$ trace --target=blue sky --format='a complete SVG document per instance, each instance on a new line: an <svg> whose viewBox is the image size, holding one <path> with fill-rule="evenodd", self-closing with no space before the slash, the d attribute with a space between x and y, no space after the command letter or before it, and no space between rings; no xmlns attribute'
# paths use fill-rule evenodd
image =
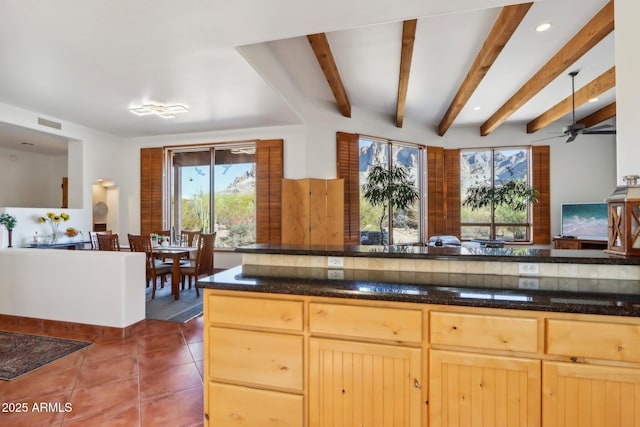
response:
<svg viewBox="0 0 640 427"><path fill-rule="evenodd" d="M191 196L198 193L201 189L206 193L209 187L209 168L205 166L200 166L196 167L182 167L182 187L184 196ZM249 171L253 165L249 163L243 164L232 164L229 168L225 170L226 166L216 166L214 178L215 182L215 187L214 192L218 192L226 189L235 178Z"/></svg>

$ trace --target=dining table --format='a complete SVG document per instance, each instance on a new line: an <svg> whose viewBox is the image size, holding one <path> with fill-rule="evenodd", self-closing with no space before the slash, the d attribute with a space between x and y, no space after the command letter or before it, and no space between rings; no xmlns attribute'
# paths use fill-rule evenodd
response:
<svg viewBox="0 0 640 427"><path fill-rule="evenodd" d="M161 259L172 259L172 271L171 281L172 293L177 301L180 297L180 287L179 285L181 281L180 266L180 261L184 259L189 259L197 248L193 247L170 246L166 247L159 246L153 248L153 253L156 258Z"/></svg>

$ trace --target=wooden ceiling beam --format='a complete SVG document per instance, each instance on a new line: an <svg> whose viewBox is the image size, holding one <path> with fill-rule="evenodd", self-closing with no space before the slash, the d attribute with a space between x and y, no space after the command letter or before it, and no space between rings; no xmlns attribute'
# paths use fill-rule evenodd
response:
<svg viewBox="0 0 640 427"><path fill-rule="evenodd" d="M614 13L613 0L611 0L580 30L532 77L501 107L481 126L480 131L481 136L486 136L494 130L512 114L539 92L599 42L614 30Z"/></svg>
<svg viewBox="0 0 640 427"><path fill-rule="evenodd" d="M610 119L616 116L616 102L614 102L600 109L593 113L578 120L577 121L578 124L584 124L585 128L589 128L598 124L602 122Z"/></svg>
<svg viewBox="0 0 640 427"><path fill-rule="evenodd" d="M400 63L396 115L396 126L400 129L403 125L406 103L407 92L411 66L414 43L417 24L417 19L403 21L402 44Z"/></svg>
<svg viewBox="0 0 640 427"><path fill-rule="evenodd" d="M453 123L455 119L466 104L471 96L487 73L521 22L533 3L524 3L522 4L503 7L490 32L483 44L459 89L438 127L438 132L439 136L443 136Z"/></svg>
<svg viewBox="0 0 640 427"><path fill-rule="evenodd" d="M325 33L319 33L317 34L307 35L308 40L322 69L326 79L336 100L338 106L343 116L351 118L351 106L341 78Z"/></svg>
<svg viewBox="0 0 640 427"><path fill-rule="evenodd" d="M615 66L611 68L583 87L579 90L575 92L575 106L577 107L586 103L591 99L607 91L615 86ZM573 96L569 96L527 124L527 133L533 133L545 127L564 116L572 111L573 104L572 100Z"/></svg>

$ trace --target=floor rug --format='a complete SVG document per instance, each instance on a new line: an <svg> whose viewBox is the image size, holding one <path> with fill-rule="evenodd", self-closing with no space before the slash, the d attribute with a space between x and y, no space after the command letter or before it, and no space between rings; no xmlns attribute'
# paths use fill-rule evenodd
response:
<svg viewBox="0 0 640 427"><path fill-rule="evenodd" d="M5 380L12 380L22 375L79 350L92 344L91 342L56 338L44 336L11 332L7 331L0 331L0 379Z"/></svg>
<svg viewBox="0 0 640 427"><path fill-rule="evenodd" d="M151 287L147 288L146 297L146 318L149 319L163 320L183 323L188 321L202 313L202 295L196 296L194 287L180 291L180 299L175 300L171 292L171 287L170 283L166 283L164 288L157 287L155 299L151 299Z"/></svg>

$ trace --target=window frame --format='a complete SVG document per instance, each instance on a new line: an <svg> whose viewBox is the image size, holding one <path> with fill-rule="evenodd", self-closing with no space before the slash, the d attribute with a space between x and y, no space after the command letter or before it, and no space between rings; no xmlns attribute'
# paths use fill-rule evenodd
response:
<svg viewBox="0 0 640 427"><path fill-rule="evenodd" d="M178 233L182 232L177 221L181 222L181 216L179 215L180 207L176 205L171 205L173 201L179 199L181 191L180 185L175 185L175 181L179 178L180 173L174 170L173 160L175 153L194 152L208 152L209 161L209 165L203 167L209 168L209 184L210 188L209 205L209 220L212 230L202 230L202 232L217 232L215 218L216 218L215 203L215 165L216 151L223 151L233 149L242 149L251 148L255 151L254 156L254 169L257 169L258 162L257 157L258 140L253 140L249 141L231 142L178 146L166 147L165 152L165 188L165 192L163 212L170 229ZM258 193L257 176L254 191L254 215L253 213L255 231L256 237L257 241L258 218L255 200L256 201ZM234 250L235 246L218 246L219 239L216 239L216 250Z"/></svg>
<svg viewBox="0 0 640 427"><path fill-rule="evenodd" d="M425 219L426 215L426 146L415 143L382 138L368 135L357 134L357 146L359 151L361 140L386 144L386 167L390 168L392 165L394 147L405 147L417 150L418 154L416 178L419 197L417 204L418 210L417 214L418 226L417 234L418 240L414 242L403 242L399 244L423 244L425 241L426 223ZM393 207L388 207L386 224L388 229L388 242L384 244L395 244L394 240L393 223ZM362 198L362 182L358 178L358 185L359 197ZM359 221L360 244L362 241L362 225ZM359 205L358 217L363 206ZM360 161L358 154L358 165Z"/></svg>

